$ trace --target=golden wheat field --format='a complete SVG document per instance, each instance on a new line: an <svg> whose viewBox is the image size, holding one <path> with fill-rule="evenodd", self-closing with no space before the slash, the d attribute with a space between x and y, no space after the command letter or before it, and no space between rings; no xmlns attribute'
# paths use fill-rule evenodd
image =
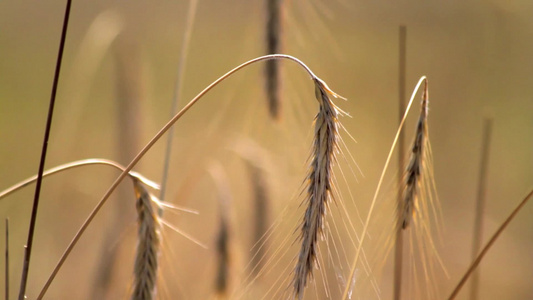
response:
<svg viewBox="0 0 533 300"><path fill-rule="evenodd" d="M44 170L73 162L80 165L43 177L25 293L27 299L419 299L453 299L449 297L481 249L533 187L533 1L415 1L295 0L71 1ZM18 300L36 184L31 183L7 195L4 191L38 173L67 1L2 0L0 4L0 252L0 297ZM533 205L527 202L500 235L455 299L533 299ZM78 230L118 177L124 177L91 221L51 281L50 276ZM176 124L156 141L151 139L192 99L199 100L176 118ZM144 148L148 151L136 162L129 176L121 172ZM242 67L201 95L202 90L242 63ZM413 100L395 144L402 114L412 95Z"/></svg>

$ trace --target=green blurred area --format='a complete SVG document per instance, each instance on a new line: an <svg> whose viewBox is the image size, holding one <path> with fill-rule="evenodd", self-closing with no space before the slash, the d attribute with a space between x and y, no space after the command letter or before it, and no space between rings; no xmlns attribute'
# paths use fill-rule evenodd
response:
<svg viewBox="0 0 533 300"><path fill-rule="evenodd" d="M398 25L407 25L407 89L408 95L422 74L429 78L430 113L429 122L436 182L445 229L437 246L451 277L435 282L444 299L470 264L473 222L484 118L493 118L493 133L489 157L484 242L532 187L533 177L533 23L533 2L527 1L402 1L286 1L284 32L284 52L300 58L335 91L349 99L335 102L352 116L341 119L356 144L346 134L342 135L364 176L351 164L358 178L357 183L346 168L348 185L341 184L344 197L349 200L348 186L364 219L398 124ZM206 170L213 159L224 164L234 196L235 230L244 266L248 255L250 218L249 187L243 182L247 175L241 159L231 150L240 139L253 140L269 153L273 201L272 219L278 218L286 207L297 210L312 137L311 123L317 108L312 84L306 74L291 62L283 62L283 117L279 123L269 119L264 96L261 65L251 66L219 85L177 123L168 194L170 201L201 211L199 216L169 214L170 221L211 247L205 251L172 231L166 231L168 254L160 297L173 300L173 294L185 299L206 299L210 293L215 259L213 252L218 213L214 188ZM70 161L92 157L108 158L126 164L168 120L186 16L188 1L170 2L74 1L69 28L46 166L50 167ZM36 173L37 170L65 3L61 1L5 1L0 1L0 190ZM261 1L199 1L191 42L180 107L219 76L244 61L265 54L263 48L264 9ZM103 167L86 167L44 180L28 290L29 299L35 297L74 233L118 173ZM136 228L133 199L129 208L107 203L50 288L48 299L90 299L97 263L102 254L120 247L121 271L115 271L116 298L126 298L131 278ZM480 299L533 299L533 239L532 207L530 203L516 218L481 264ZM30 187L0 201L0 218L10 217L11 291L17 290L34 189ZM137 98L137 116L126 120L127 127L135 128L135 144L126 150L119 137L121 109L116 99L121 96L120 84ZM163 138L135 169L155 181L160 181L164 150ZM105 236L121 213L124 219L113 243L104 245ZM121 196L109 200L127 205L133 195L130 182L122 184ZM406 125L408 143L417 118L415 105ZM382 299L388 299L391 292L385 275ZM283 228L290 236L295 228ZM459 299L467 299L467 288Z"/></svg>

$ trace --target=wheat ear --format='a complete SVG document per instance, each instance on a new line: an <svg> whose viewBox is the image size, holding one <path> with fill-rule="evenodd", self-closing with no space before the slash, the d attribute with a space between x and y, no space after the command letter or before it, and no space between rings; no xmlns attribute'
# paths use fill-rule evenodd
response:
<svg viewBox="0 0 533 300"><path fill-rule="evenodd" d="M265 41L267 54L272 54L281 53L281 38L282 20L281 16L282 0L266 0L267 11ZM278 61L274 60L268 60L265 65L265 80L267 97L270 116L274 119L279 119L280 117L281 106L280 95L280 86L281 82L280 75L280 66Z"/></svg>
<svg viewBox="0 0 533 300"><path fill-rule="evenodd" d="M317 263L317 257L318 247L317 243L319 235L322 234L324 219L328 203L332 195L332 169L335 158L335 154L338 148L337 142L338 138L338 115L342 113L333 103L330 99L328 95L339 96L328 88L326 84L317 78L314 78L315 88L315 94L319 104L319 111L315 119L315 131L312 155L310 169L307 178L307 193L306 198L307 206L301 227L301 247L294 273L293 285L295 298L302 299L307 282L312 275L312 271Z"/></svg>
<svg viewBox="0 0 533 300"><path fill-rule="evenodd" d="M395 137L383 168L371 203L369 209L363 228L360 241L356 251L355 257L350 268L350 272L346 281L346 282L350 283L353 281L356 268L362 249L363 243L367 234L370 221L371 217L372 217L379 192L383 183L385 174L387 170L391 160L393 151L398 141L401 130L405 122L406 117L410 109L417 91L423 82L426 81L426 77L422 76L419 80L416 86L408 103L403 117L397 130ZM352 285L348 283L345 287L342 298L340 298L344 300L348 299L351 294Z"/></svg>
<svg viewBox="0 0 533 300"><path fill-rule="evenodd" d="M417 124L415 136L411 150L409 162L405 173L402 197L402 201L400 203L400 218L402 226L402 229L406 229L412 221L413 216L416 212L414 208L416 206L415 202L418 196L421 183L421 177L424 165L425 154L424 156L426 146L428 139L427 119L428 107L428 84L426 79L422 96L421 110Z"/></svg>
<svg viewBox="0 0 533 300"><path fill-rule="evenodd" d="M160 223L152 204L152 197L141 183L136 178L133 181L136 200L136 207L138 215L138 241L134 266L134 289L131 300L150 300L154 298L156 290L156 285L158 269L158 259L160 244Z"/></svg>

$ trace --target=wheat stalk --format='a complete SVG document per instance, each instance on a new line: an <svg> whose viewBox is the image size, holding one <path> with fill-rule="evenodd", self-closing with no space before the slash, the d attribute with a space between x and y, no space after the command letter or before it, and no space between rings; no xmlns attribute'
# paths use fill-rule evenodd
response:
<svg viewBox="0 0 533 300"><path fill-rule="evenodd" d="M136 207L138 215L138 241L134 266L134 289L131 300L150 300L154 298L156 290L156 286L158 267L158 259L160 244L160 223L152 205L152 197L141 183L137 179L133 179L134 190L136 198Z"/></svg>
<svg viewBox="0 0 533 300"><path fill-rule="evenodd" d="M338 116L343 113L333 104L328 95L339 96L328 88L326 84L318 78L314 78L315 88L315 95L319 103L319 111L315 119L315 131L312 156L312 160L307 178L307 190L306 201L308 204L301 226L301 248L298 257L298 261L294 271L293 286L295 298L302 299L307 282L312 275L312 271L316 264L318 264L317 258L318 246L317 244L318 238L322 233L325 215L328 203L332 196L332 169L335 158L335 154L338 149Z"/></svg>
<svg viewBox="0 0 533 300"><path fill-rule="evenodd" d="M379 192L384 181L384 177L390 163L392 156L393 151L397 143L407 115L410 109L414 99L415 95L422 83L426 81L426 77L422 76L419 80L416 86L408 103L403 117L398 128L393 142L380 176L373 198L371 202L365 222L363 228L360 241L356 251L354 259L350 268L350 271L346 282L350 283L353 281L358 261L362 251L363 241L364 243L368 230L370 220L373 214ZM348 299L351 294L352 286L351 284L347 284L344 289L342 299L344 300Z"/></svg>
<svg viewBox="0 0 533 300"><path fill-rule="evenodd" d="M51 274L38 295L37 300L42 299L65 261L83 234L94 218L109 198L112 192L116 189L119 184L139 161L151 148L172 126L177 121L208 92L213 88L236 72L252 64L262 61L274 59L286 59L295 62L309 74L313 80L318 79L312 70L300 60L293 56L281 54L275 54L258 57L243 63L224 74L205 88L197 95L164 125L159 131L140 151L108 189L83 223L67 247L54 268ZM332 92L328 90L331 94L336 95Z"/></svg>

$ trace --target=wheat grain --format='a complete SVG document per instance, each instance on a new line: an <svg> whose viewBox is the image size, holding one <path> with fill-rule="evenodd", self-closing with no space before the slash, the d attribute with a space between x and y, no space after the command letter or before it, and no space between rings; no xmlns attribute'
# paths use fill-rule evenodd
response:
<svg viewBox="0 0 533 300"><path fill-rule="evenodd" d="M318 263L317 255L318 251L318 238L322 233L325 215L328 203L332 196L332 169L335 158L335 154L338 148L338 115L343 113L333 104L328 95L339 96L328 88L326 84L318 78L314 78L315 88L315 95L319 103L319 111L315 119L315 131L311 165L309 173L307 177L307 189L306 202L308 203L301 227L301 248L298 257L297 264L294 271L293 288L295 297L302 299L307 282L312 276L312 270Z"/></svg>
<svg viewBox="0 0 533 300"><path fill-rule="evenodd" d="M158 268L158 259L160 243L160 223L152 205L152 197L144 187L137 179L133 180L135 195L137 199L136 205L138 216L138 241L134 266L134 289L131 300L150 300L154 298L156 291L156 287Z"/></svg>
<svg viewBox="0 0 533 300"><path fill-rule="evenodd" d="M428 140L427 120L428 106L428 85L426 79L422 98L421 109L419 118L417 124L415 136L411 150L410 159L404 178L404 183L402 197L403 199L400 203L400 218L403 229L406 229L412 221L413 216L416 212L414 208L416 206L415 201L417 200L421 183L422 168L424 167L425 151Z"/></svg>

